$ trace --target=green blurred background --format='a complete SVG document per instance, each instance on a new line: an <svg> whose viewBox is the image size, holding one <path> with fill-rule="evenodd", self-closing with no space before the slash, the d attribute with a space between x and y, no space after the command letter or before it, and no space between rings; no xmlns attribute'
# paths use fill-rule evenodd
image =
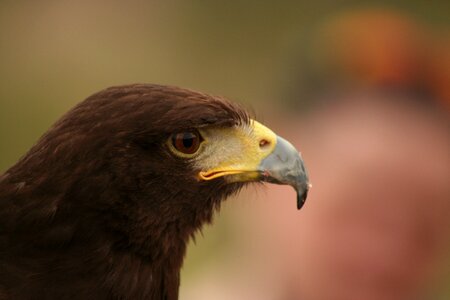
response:
<svg viewBox="0 0 450 300"><path fill-rule="evenodd" d="M6 1L0 2L0 123L0 137L1 143L0 170L4 170L19 158L57 118L75 104L94 92L112 85L137 82L147 82L178 85L226 96L241 101L252 103L258 110L261 102L276 106L283 106L280 98L292 73L299 73L298 66L301 53L311 50L308 45L317 26L343 11L363 7L369 7L370 1L291 1L275 4L261 1L256 4L248 2L196 1ZM448 1L372 1L375 8L386 7L410 14L419 21L436 30L448 29L449 9ZM312 76L305 71L304 76Z"/></svg>
<svg viewBox="0 0 450 300"><path fill-rule="evenodd" d="M252 108L261 119L279 131L288 126L285 120L307 117L331 101L324 98L354 90L376 89L380 86L413 93L440 115L448 117L449 89L449 32L450 6L448 1L333 1L327 0L270 2L224 1L15 1L1 0L0 9L0 173L13 165L62 114L92 93L112 85L141 82L176 85L227 97ZM231 212L244 206L246 211L251 212L250 206L259 204L256 200L248 204L227 203L213 228L207 228L190 247L182 276L181 299L264 299L250 292L223 298L214 293L217 283L204 288L204 274L214 275L224 270L215 267L220 259L225 264L235 260L235 245L242 242L234 236L239 230L237 224L247 225ZM448 296L448 275L438 277L431 286L434 299ZM293 293L284 291L276 299L296 299ZM204 298L192 291L204 289ZM380 47L377 40L387 43Z"/></svg>

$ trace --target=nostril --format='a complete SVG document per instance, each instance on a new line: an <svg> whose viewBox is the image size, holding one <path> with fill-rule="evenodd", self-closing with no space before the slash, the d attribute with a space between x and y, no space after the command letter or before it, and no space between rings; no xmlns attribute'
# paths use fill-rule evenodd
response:
<svg viewBox="0 0 450 300"><path fill-rule="evenodd" d="M259 147L262 149L267 148L270 144L270 142L268 141L269 140L263 139L259 142Z"/></svg>

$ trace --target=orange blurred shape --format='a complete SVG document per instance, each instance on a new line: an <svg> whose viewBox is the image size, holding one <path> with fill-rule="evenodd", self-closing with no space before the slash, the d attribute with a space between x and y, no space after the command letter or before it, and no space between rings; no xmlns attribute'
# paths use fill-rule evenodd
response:
<svg viewBox="0 0 450 300"><path fill-rule="evenodd" d="M429 72L430 76L428 77L430 86L434 90L436 95L439 100L443 101L449 111L450 109L450 35L447 34L446 38L435 42L435 46L433 47L433 51L430 57Z"/></svg>
<svg viewBox="0 0 450 300"><path fill-rule="evenodd" d="M343 72L353 81L359 81L367 85L384 86L395 86L419 89L425 89L433 95L450 105L450 43L441 36L433 37L431 33L413 19L403 14L385 9L366 9L342 13L325 24L319 34L318 41L326 60Z"/></svg>

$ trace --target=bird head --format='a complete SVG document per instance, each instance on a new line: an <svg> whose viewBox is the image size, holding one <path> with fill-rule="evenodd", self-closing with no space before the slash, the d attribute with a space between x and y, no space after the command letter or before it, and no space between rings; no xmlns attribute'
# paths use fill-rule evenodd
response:
<svg viewBox="0 0 450 300"><path fill-rule="evenodd" d="M241 107L225 99L180 88L156 85L137 84L109 88L91 96L76 106L58 121L41 139L20 162L9 171L27 170L27 187L34 191L41 190L54 195L64 195L58 201L58 212L64 220L63 212L72 215L77 213L118 232L124 232L124 244L136 243L140 249L143 243L142 230L133 230L139 228L158 236L162 236L161 230L175 232L184 230L183 239L190 235L204 223L211 222L213 214L223 200L249 182L267 182L292 185L297 192L297 207L301 207L305 201L309 187L308 176L299 152L288 142L254 119ZM52 202L48 209L56 207Z"/></svg>
<svg viewBox="0 0 450 300"><path fill-rule="evenodd" d="M127 165L126 169L118 170L117 178L123 178L123 174L128 174L130 180L140 184L140 188L148 197L158 191L160 199L163 194L172 200L163 202L177 205L173 202L183 205L183 209L191 210L199 204L199 211L208 207L204 201L209 201L213 204L219 204L214 199L222 200L249 182L266 182L291 185L297 192L297 206L299 210L304 203L309 189L308 176L301 156L294 146L265 126L250 117L243 108L225 99L179 88L153 85L153 86L135 86L125 95L119 93L119 97L112 96L120 107L136 105L124 119L123 128L120 121L110 120L121 133L118 145L107 153L117 153L112 159L117 166ZM114 91L110 89L93 97L97 99ZM149 197L153 202L155 197Z"/></svg>
<svg viewBox="0 0 450 300"><path fill-rule="evenodd" d="M83 286L85 295L111 295L120 295L113 298L154 299L176 299L178 293L179 273L189 238L205 223L211 222L213 214L223 200L249 182L267 182L292 185L297 192L298 209L302 206L309 188L308 178L301 156L291 144L252 118L239 106L225 99L174 87L141 84L109 88L91 96L73 108L56 123L19 162L0 177L0 235L7 232L10 254L28 258L34 263L41 262L34 267L36 290L18 289L32 296L38 291L51 290L57 295L79 295L79 286ZM48 286L58 278L67 278L66 283ZM71 283L83 281L73 289Z"/></svg>

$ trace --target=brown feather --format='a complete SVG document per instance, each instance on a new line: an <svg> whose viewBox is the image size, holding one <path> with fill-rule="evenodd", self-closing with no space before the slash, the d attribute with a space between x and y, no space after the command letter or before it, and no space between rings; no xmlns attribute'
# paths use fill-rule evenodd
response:
<svg viewBox="0 0 450 300"><path fill-rule="evenodd" d="M93 95L75 107L60 119L20 161L0 176L0 299L136 299L162 299L173 300L178 298L179 274L189 238L205 223L211 222L213 213L223 199L239 190L242 184L227 184L221 179L206 183L195 180L193 167L187 161L174 157L163 146L170 133L203 126L230 126L249 122L249 115L240 107L224 99L180 88L145 84L138 84L110 88Z"/></svg>

